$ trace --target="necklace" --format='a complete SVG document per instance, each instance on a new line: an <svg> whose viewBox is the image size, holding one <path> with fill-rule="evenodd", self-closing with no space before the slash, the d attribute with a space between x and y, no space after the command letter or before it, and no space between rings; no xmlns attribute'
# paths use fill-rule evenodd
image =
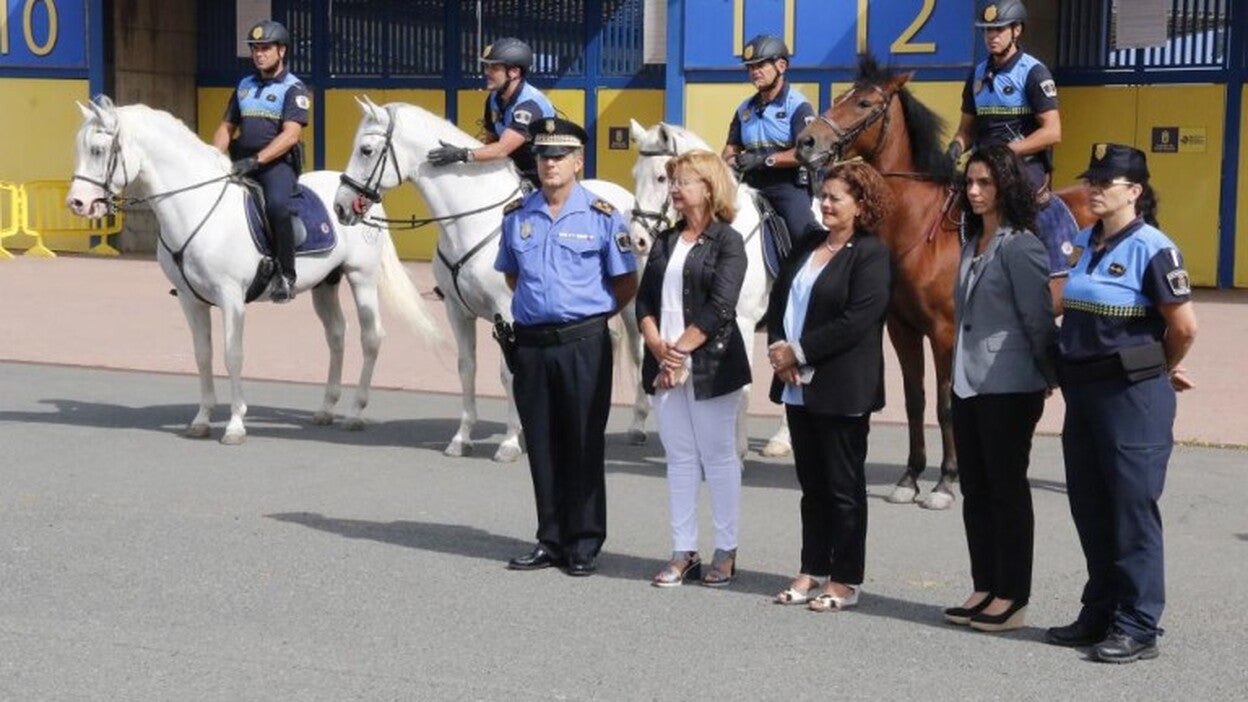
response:
<svg viewBox="0 0 1248 702"><path fill-rule="evenodd" d="M843 248L844 248L845 244L843 243L839 245L835 246L825 240L824 247L832 253L834 254Z"/></svg>

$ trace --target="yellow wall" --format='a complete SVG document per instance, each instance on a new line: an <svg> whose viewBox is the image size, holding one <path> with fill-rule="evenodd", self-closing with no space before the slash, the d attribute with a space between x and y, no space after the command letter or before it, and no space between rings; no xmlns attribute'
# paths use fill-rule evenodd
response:
<svg viewBox="0 0 1248 702"><path fill-rule="evenodd" d="M1063 139L1055 153L1057 164L1054 181L1059 187L1069 183L1086 167L1092 143L1110 141L1132 145L1146 151L1152 183L1160 200L1159 218L1162 230L1181 248L1194 285L1216 286L1222 154L1224 145L1225 85L1160 85L1120 88L1096 87L1063 89L1061 96ZM1203 129L1206 139L1204 149L1171 153L1152 152L1152 129L1156 127L1178 127L1182 130Z"/></svg>
<svg viewBox="0 0 1248 702"><path fill-rule="evenodd" d="M622 150L608 149L610 128L614 127L628 130L631 118L648 127L662 121L664 108L664 90L626 90L602 88L598 90L598 116L596 133L597 159L596 177L618 184L631 191L635 188L631 172L638 156L630 138L630 148Z"/></svg>
<svg viewBox="0 0 1248 702"><path fill-rule="evenodd" d="M75 147L74 138L82 122L82 116L74 101L87 102L89 98L89 86L87 80L49 79L16 79L0 78L0 134L4 134L3 156L0 160L0 181L19 183L42 179L68 180L73 174ZM45 245L60 251L86 251L88 239L78 236L45 236ZM10 249L25 249L35 242L23 234L4 239L4 247Z"/></svg>

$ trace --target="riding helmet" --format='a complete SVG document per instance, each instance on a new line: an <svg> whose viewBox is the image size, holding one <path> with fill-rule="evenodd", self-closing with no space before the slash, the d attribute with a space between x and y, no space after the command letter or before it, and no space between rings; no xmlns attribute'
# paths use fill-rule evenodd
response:
<svg viewBox="0 0 1248 702"><path fill-rule="evenodd" d="M764 61L775 60L780 58L789 59L791 55L787 46L782 39L774 35L760 34L752 39L743 47L742 56L742 63L748 66Z"/></svg>
<svg viewBox="0 0 1248 702"><path fill-rule="evenodd" d="M982 4L975 23L976 28L994 28L1010 26L1017 24L1024 24L1027 19L1027 9L1021 0L989 0Z"/></svg>
<svg viewBox="0 0 1248 702"><path fill-rule="evenodd" d="M270 43L285 46L290 46L290 34L282 23L272 20L263 20L254 25L247 34L247 44L253 44Z"/></svg>
<svg viewBox="0 0 1248 702"><path fill-rule="evenodd" d="M497 40L491 44L486 46L479 60L482 64L504 64L508 66L516 66L526 71L530 70L533 59L533 53L528 44L518 38L510 37L505 37Z"/></svg>

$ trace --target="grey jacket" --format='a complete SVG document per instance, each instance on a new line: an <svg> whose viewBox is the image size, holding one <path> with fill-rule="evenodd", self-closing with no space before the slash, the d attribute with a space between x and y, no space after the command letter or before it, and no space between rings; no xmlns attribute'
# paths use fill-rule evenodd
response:
<svg viewBox="0 0 1248 702"><path fill-rule="evenodd" d="M960 379L965 381L960 397L987 394L1033 392L1057 385L1055 362L1057 331L1050 292L1048 255L1042 242L1030 232L1003 227L996 232L979 261L973 262L979 237L973 237L963 246L955 295L956 339L954 353L954 387L957 392ZM971 280L973 263L975 274Z"/></svg>

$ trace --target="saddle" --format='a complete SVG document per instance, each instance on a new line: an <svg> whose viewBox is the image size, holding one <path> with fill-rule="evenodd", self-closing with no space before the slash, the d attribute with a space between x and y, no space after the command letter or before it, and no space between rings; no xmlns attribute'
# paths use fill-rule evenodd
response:
<svg viewBox="0 0 1248 702"><path fill-rule="evenodd" d="M327 253L335 248L337 240L330 214L323 201L304 185L298 184L296 193L290 200L296 256ZM267 289L276 271L276 264L273 257L270 228L265 213L265 198L263 190L257 182L244 178L242 182L245 187L245 208L250 235L258 253L262 255L252 282L245 295L245 301L249 303L259 298ZM325 279L324 283L334 285L340 280L341 272L338 268Z"/></svg>
<svg viewBox="0 0 1248 702"><path fill-rule="evenodd" d="M760 216L760 243L762 247L764 265L772 279L778 275L781 267L792 252L792 238L786 222L772 206L768 200L755 190L753 197Z"/></svg>

